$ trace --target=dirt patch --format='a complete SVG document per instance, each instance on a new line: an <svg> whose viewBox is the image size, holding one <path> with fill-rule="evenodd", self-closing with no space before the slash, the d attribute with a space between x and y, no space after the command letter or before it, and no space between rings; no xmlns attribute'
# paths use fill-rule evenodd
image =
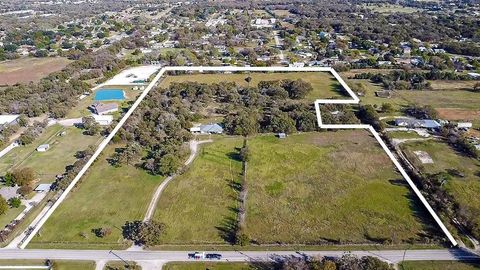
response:
<svg viewBox="0 0 480 270"><path fill-rule="evenodd" d="M464 109L448 108L436 108L439 118L440 118L448 120L480 120L480 110L468 110Z"/></svg>
<svg viewBox="0 0 480 270"><path fill-rule="evenodd" d="M430 155L426 152L424 151L413 151L413 152L418 158L421 162L423 164L433 164L434 162Z"/></svg>
<svg viewBox="0 0 480 270"><path fill-rule="evenodd" d="M72 61L65 58L55 57L57 58L23 58L10 61L0 62L0 85L12 85L18 83L28 83L32 81L34 82L38 81L42 78L53 72L61 70Z"/></svg>

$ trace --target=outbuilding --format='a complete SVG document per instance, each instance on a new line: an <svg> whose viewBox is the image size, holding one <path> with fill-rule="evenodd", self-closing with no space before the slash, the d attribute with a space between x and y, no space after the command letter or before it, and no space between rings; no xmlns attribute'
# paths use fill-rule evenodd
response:
<svg viewBox="0 0 480 270"><path fill-rule="evenodd" d="M46 152L49 148L50 147L49 144L43 144L39 146L35 149L39 152Z"/></svg>

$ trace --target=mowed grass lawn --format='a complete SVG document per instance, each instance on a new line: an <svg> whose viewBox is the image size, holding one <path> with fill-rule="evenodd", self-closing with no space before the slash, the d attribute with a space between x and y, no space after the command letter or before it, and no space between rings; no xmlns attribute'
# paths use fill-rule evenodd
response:
<svg viewBox="0 0 480 270"><path fill-rule="evenodd" d="M120 146L109 145L83 178L79 184L53 214L41 229L40 234L33 239L29 247L42 248L71 248L75 247L84 249L95 248L124 248L125 244L123 240L121 228L127 221L142 220L155 189L163 181L162 177L149 175L146 171L125 165L117 168L110 165L107 160L113 153L115 148ZM97 228L111 228L113 233L103 238L96 237L91 230Z"/></svg>
<svg viewBox="0 0 480 270"><path fill-rule="evenodd" d="M448 270L475 270L480 269L480 262L469 262L447 261L406 261L401 263L398 269L405 270L437 270L441 269Z"/></svg>
<svg viewBox="0 0 480 270"><path fill-rule="evenodd" d="M163 222L168 226L163 239L163 243L174 244L180 244L189 243L194 244L217 243L224 243L224 236L221 229L226 227L237 217L233 210L236 206L236 193L231 184L240 181L241 163L232 156L235 152L235 147L241 147L243 143L242 138L221 138L210 144L201 146L195 161L190 166L186 172L172 180L163 192L158 202L154 219Z"/></svg>
<svg viewBox="0 0 480 270"><path fill-rule="evenodd" d="M95 261L81 261L59 260L53 260L53 270L91 270L95 269ZM45 266L45 260L0 260L0 266ZM29 269L28 267L23 269Z"/></svg>
<svg viewBox="0 0 480 270"><path fill-rule="evenodd" d="M83 135L83 130L73 127L63 127L59 125L48 127L44 133L31 144L15 148L5 156L0 159L0 174L16 168L31 167L35 172L39 181L43 183L48 182L53 182L56 175L61 174L65 171L66 166L71 165L76 161L75 154L79 151L87 149L89 145L97 145L101 141L101 136L91 136ZM45 152L37 152L36 149L40 144L50 144L49 150ZM66 132L64 136L57 136L64 131Z"/></svg>
<svg viewBox="0 0 480 270"><path fill-rule="evenodd" d="M161 82L161 87L167 87L174 82L186 82L191 81L209 84L223 82L234 82L238 85L246 87L249 84L244 79L250 76L252 79L250 83L251 86L257 86L260 81L278 80L289 79L293 80L302 79L312 84L313 90L304 98L307 100L312 101L323 98L345 98L345 94L341 91L341 87L337 80L328 72L273 72L263 73L253 72L251 73L237 73L227 74L223 73L207 74L200 74L196 73L186 75L168 76Z"/></svg>
<svg viewBox="0 0 480 270"><path fill-rule="evenodd" d="M426 173L435 174L433 173L445 172L450 169L454 169L464 174L464 177L454 177L449 181L444 185L447 189L454 197L457 202L463 207L472 209L477 212L480 211L480 186L480 161L474 159L457 152L444 142L430 140L421 142L410 142L401 145L408 158L417 168ZM434 162L433 164L423 164L412 151L424 151L428 153ZM480 223L480 215L476 221Z"/></svg>
<svg viewBox="0 0 480 270"><path fill-rule="evenodd" d="M207 262L199 262L185 263L176 262L172 263L168 263L163 266L162 270L203 270L207 269L214 270L245 270L256 269L251 267L246 263L229 263Z"/></svg>
<svg viewBox="0 0 480 270"><path fill-rule="evenodd" d="M260 243L283 243L314 244L329 241L337 243L369 243L369 240L389 240L396 243L418 238L427 225L422 223L418 215L424 215L402 177L396 173L392 163L373 137L367 131L339 131L333 132L311 133L292 135L282 141L272 136L260 136L248 141L252 158L248 165L248 190L246 224L246 233L254 240Z"/></svg>

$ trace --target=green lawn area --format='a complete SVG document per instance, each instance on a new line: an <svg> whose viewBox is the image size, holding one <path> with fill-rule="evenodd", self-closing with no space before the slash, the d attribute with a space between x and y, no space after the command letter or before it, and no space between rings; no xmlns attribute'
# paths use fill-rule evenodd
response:
<svg viewBox="0 0 480 270"><path fill-rule="evenodd" d="M9 208L5 214L1 215L0 216L0 229L2 229L19 215L25 208L25 206L21 205L20 207L16 208Z"/></svg>
<svg viewBox="0 0 480 270"><path fill-rule="evenodd" d="M480 262L468 262L446 261L405 261L400 264L398 269L403 270L436 270L440 269L451 270L471 270L480 269Z"/></svg>
<svg viewBox="0 0 480 270"><path fill-rule="evenodd" d="M271 136L260 136L248 141L252 157L248 165L248 191L246 222L246 233L255 241L262 243L307 243L314 244L329 241L336 243L366 243L370 240L391 241L396 244L419 239L418 234L423 232L429 226L422 222L420 216L426 215L399 174L395 173L393 165L376 141L365 131L338 131L292 135L283 141Z"/></svg>
<svg viewBox="0 0 480 270"><path fill-rule="evenodd" d="M109 262L105 265L104 270L141 270L142 268L134 262L128 262L129 264L128 269L126 266L124 262L118 261L112 261L110 262Z"/></svg>
<svg viewBox="0 0 480 270"><path fill-rule="evenodd" d="M293 80L302 79L312 84L313 90L306 97L305 99L311 101L321 98L345 98L345 95L338 89L342 89L340 85L334 77L329 72L274 72L262 73L254 72L252 73L238 73L226 74L222 73L198 74L181 75L173 76L168 76L161 82L161 87L168 87L173 82L178 82L195 81L195 82L211 84L211 83L226 82L232 81L241 86L248 86L248 84L245 80L249 75L252 79L249 85L256 86L260 81L289 79Z"/></svg>
<svg viewBox="0 0 480 270"><path fill-rule="evenodd" d="M426 173L433 173L444 172L449 169L454 169L464 174L464 177L455 177L450 181L447 182L445 186L459 204L465 207L474 209L476 211L480 211L480 198L478 195L480 192L480 161L471 158L458 153L446 143L438 141L429 140L422 142L410 142L401 145L408 158L417 168ZM422 164L413 151L425 151L430 155L434 163L432 164ZM480 215L477 220L480 222Z"/></svg>
<svg viewBox="0 0 480 270"><path fill-rule="evenodd" d="M52 270L95 270L95 261L79 261L57 260L53 260L53 265ZM0 265L3 266L45 266L45 260L0 260Z"/></svg>
<svg viewBox="0 0 480 270"><path fill-rule="evenodd" d="M97 248L105 249L114 248L125 248L126 244L123 240L121 228L127 221L142 220L155 189L163 179L162 177L149 175L146 171L125 165L118 168L111 166L107 160L118 146L109 145L83 178L80 184L76 187L48 220L41 230L40 235L34 238L29 246L31 248L80 248L84 249ZM97 237L92 233L92 229L101 228L112 228L112 233L104 238Z"/></svg>
<svg viewBox="0 0 480 270"><path fill-rule="evenodd" d="M175 262L173 263L168 263L163 266L162 270L203 270L207 269L214 270L244 270L255 269L251 267L246 263L235 263L203 262L199 262L185 263Z"/></svg>
<svg viewBox="0 0 480 270"><path fill-rule="evenodd" d="M155 212L154 219L164 222L167 226L167 230L163 239L164 243L174 244L189 243L194 244L217 243L224 243L224 236L219 228L227 226L235 219L236 215L231 209L237 206L235 200L237 194L231 186L232 182L239 181L241 170L241 163L230 156L235 152L235 147L242 147L243 139L238 138L218 138L214 143L202 146L196 159L184 174L173 179L162 193Z"/></svg>
<svg viewBox="0 0 480 270"><path fill-rule="evenodd" d="M391 132L387 132L388 137L392 138L401 139L408 139L425 138L412 131L389 131Z"/></svg>
<svg viewBox="0 0 480 270"><path fill-rule="evenodd" d="M82 130L75 127L63 127L59 125L55 125L47 128L45 132L30 145L22 146L16 148L0 159L0 174L3 174L9 170L25 167L31 167L36 173L40 182L44 183L53 182L56 175L61 174L65 171L65 167L72 164L76 161L75 155L77 151L85 150L90 145L97 145L102 138L99 136L87 136L82 134ZM39 145L47 143L50 144L50 149L45 152L37 152L36 149ZM57 136L63 131L67 133L63 136Z"/></svg>

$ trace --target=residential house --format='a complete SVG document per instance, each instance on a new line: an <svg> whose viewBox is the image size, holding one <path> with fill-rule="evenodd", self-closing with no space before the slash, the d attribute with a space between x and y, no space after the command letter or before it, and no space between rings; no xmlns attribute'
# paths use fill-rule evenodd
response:
<svg viewBox="0 0 480 270"><path fill-rule="evenodd" d="M407 118L397 118L399 119L395 119L395 124L396 126L412 128L425 128L431 130L436 130L440 128L441 124L434 120L428 119L423 120Z"/></svg>
<svg viewBox="0 0 480 270"><path fill-rule="evenodd" d="M102 126L110 125L113 121L113 116L111 115L99 115L93 114L92 116L97 123Z"/></svg>
<svg viewBox="0 0 480 270"><path fill-rule="evenodd" d="M90 110L94 113L98 115L102 115L112 113L118 111L118 105L115 103L102 103L98 102L90 106Z"/></svg>

